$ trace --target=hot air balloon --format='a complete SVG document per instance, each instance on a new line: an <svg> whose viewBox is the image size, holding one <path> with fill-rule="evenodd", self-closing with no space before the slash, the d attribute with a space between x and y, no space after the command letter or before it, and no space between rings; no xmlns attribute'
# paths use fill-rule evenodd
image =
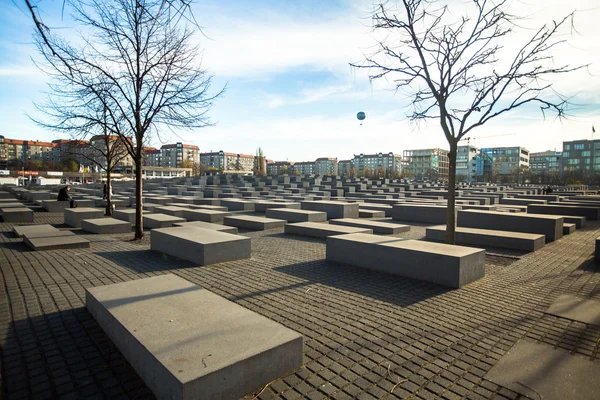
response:
<svg viewBox="0 0 600 400"><path fill-rule="evenodd" d="M361 121L363 121L366 117L365 113L361 111L357 113L357 119Z"/></svg>

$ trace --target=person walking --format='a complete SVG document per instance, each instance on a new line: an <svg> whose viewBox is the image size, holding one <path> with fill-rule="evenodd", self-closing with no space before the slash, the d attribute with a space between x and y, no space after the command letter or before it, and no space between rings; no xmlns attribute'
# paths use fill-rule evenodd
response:
<svg viewBox="0 0 600 400"><path fill-rule="evenodd" d="M75 202L72 198L69 193L70 190L70 186L66 186L59 190L57 201L69 201L70 203L70 208L76 208Z"/></svg>
<svg viewBox="0 0 600 400"><path fill-rule="evenodd" d="M108 187L106 181L102 181L103 183L103 200L106 200L108 196Z"/></svg>

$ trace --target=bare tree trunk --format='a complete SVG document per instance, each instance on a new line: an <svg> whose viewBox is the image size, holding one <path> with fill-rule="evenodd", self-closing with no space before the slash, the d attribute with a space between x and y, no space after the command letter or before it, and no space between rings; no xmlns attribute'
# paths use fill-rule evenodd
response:
<svg viewBox="0 0 600 400"><path fill-rule="evenodd" d="M111 173L110 168L107 168L107 176L106 183L107 187L106 200L106 208L105 215L110 216L112 216L113 212L112 207L112 195L111 190L112 192Z"/></svg>
<svg viewBox="0 0 600 400"><path fill-rule="evenodd" d="M455 244L456 210L455 212L456 182L456 167L457 145L456 141L453 141L450 145L450 152L448 153L449 163L448 197L447 203L446 232L446 244Z"/></svg>
<svg viewBox="0 0 600 400"><path fill-rule="evenodd" d="M139 147L135 159L135 164L136 172L135 170L136 182L136 206L135 229L135 234L134 239L138 240L143 238L144 234L143 229L142 200L142 153Z"/></svg>

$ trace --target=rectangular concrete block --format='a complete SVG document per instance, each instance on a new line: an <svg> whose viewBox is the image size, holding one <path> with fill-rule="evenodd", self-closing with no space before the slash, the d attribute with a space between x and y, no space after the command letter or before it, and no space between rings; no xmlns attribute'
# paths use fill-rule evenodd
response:
<svg viewBox="0 0 600 400"><path fill-rule="evenodd" d="M222 399L237 399L298 368L302 363L302 336L294 331L180 278L169 274L156 277L86 289L86 305L87 309L158 399L188 400L195 399L211 400Z"/></svg>
<svg viewBox="0 0 600 400"><path fill-rule="evenodd" d="M401 224L378 221L367 221L359 219L347 218L342 219L333 219L329 221L330 224L362 228L372 229L374 233L385 234L396 234L410 231L410 226Z"/></svg>
<svg viewBox="0 0 600 400"><path fill-rule="evenodd" d="M251 239L247 237L211 230L190 226L186 227L174 227L170 228L154 229L151 234L151 249L202 265L206 265L249 258L251 257Z"/></svg>
<svg viewBox="0 0 600 400"><path fill-rule="evenodd" d="M352 218L358 218L359 203L348 203L337 201L301 201L301 209L303 210L318 211L327 213L327 219Z"/></svg>
<svg viewBox="0 0 600 400"><path fill-rule="evenodd" d="M266 215L268 218L272 218L285 220L289 222L322 222L327 221L327 213L323 212L306 210L301 210L285 208L271 208L266 210Z"/></svg>
<svg viewBox="0 0 600 400"><path fill-rule="evenodd" d="M163 214L157 213L148 215L146 214L143 215L143 224L144 228L149 229L167 228L173 226L174 223L182 222L186 222L186 219L179 217Z"/></svg>
<svg viewBox="0 0 600 400"><path fill-rule="evenodd" d="M319 238L326 238L330 236L356 233L373 234L373 229L351 227L338 225L334 225L326 223L304 222L299 223L293 223L285 225L284 229L285 233Z"/></svg>
<svg viewBox="0 0 600 400"><path fill-rule="evenodd" d="M447 215L447 206L439 206L419 204L399 204L393 206L392 213L392 217L394 220L401 221L438 224L445 224ZM455 207L457 210L461 209L460 205Z"/></svg>
<svg viewBox="0 0 600 400"><path fill-rule="evenodd" d="M199 221L191 221L189 222L182 222L173 224L174 227L186 227L190 226L223 232L233 234L237 234L238 230L236 227L217 224Z"/></svg>
<svg viewBox="0 0 600 400"><path fill-rule="evenodd" d="M244 215L236 215L234 216L228 216L224 217L223 225L234 226L238 228L257 230L263 230L279 228L283 227L288 221L277 219L254 216Z"/></svg>
<svg viewBox="0 0 600 400"><path fill-rule="evenodd" d="M537 234L513 232L473 228L457 227L455 235L456 244L486 247L505 248L533 252L542 248L545 244L545 236L541 234ZM426 239L432 241L441 242L445 242L446 225L443 225L426 228Z"/></svg>
<svg viewBox="0 0 600 400"><path fill-rule="evenodd" d="M458 288L482 278L485 274L485 251L480 249L414 240L408 240L386 237L378 241L364 235L341 235L327 237L326 256L328 261L356 266L425 281L451 287Z"/></svg>
<svg viewBox="0 0 600 400"><path fill-rule="evenodd" d="M528 213L537 214L563 215L574 216L581 216L586 217L587 220L598 220L600 216L600 207L586 207L582 206L560 205L528 205L527 210Z"/></svg>
<svg viewBox="0 0 600 400"><path fill-rule="evenodd" d="M126 233L130 233L132 229L132 225L128 221L124 221L112 218L99 218L97 219L89 219L83 220L81 226L82 230L93 233L98 234L109 234Z"/></svg>
<svg viewBox="0 0 600 400"><path fill-rule="evenodd" d="M4 222L34 222L34 215L33 210L26 207L17 207L13 208L0 208L0 215Z"/></svg>
<svg viewBox="0 0 600 400"><path fill-rule="evenodd" d="M29 247L35 251L55 250L79 248L90 248L90 242L81 236L73 235L71 236L59 236L31 237L24 236L23 240Z"/></svg>
<svg viewBox="0 0 600 400"><path fill-rule="evenodd" d="M464 227L527 233L534 233L546 235L546 243L548 243L561 238L563 234L563 227L564 219L561 217L549 215L517 213L516 214L488 211L463 210L458 212L457 222L457 226Z"/></svg>
<svg viewBox="0 0 600 400"><path fill-rule="evenodd" d="M359 208L359 218L385 218L386 215L385 211L381 211L366 209Z"/></svg>
<svg viewBox="0 0 600 400"><path fill-rule="evenodd" d="M129 209L117 209L113 211L113 218L131 223L132 225L135 224L135 220L136 210L133 208ZM142 215L149 215L149 213L145 213Z"/></svg>
<svg viewBox="0 0 600 400"><path fill-rule="evenodd" d="M224 217L231 215L231 212L208 210L210 209L196 209L194 210L186 210L183 215L186 220L191 221L199 221L211 223L223 223Z"/></svg>
<svg viewBox="0 0 600 400"><path fill-rule="evenodd" d="M20 226L20 225L13 226L13 233L18 237L23 237L25 234L39 232L58 232L59 230L53 226L48 224L44 224L40 225L24 225Z"/></svg>
<svg viewBox="0 0 600 400"><path fill-rule="evenodd" d="M300 203L290 202L285 202L265 201L255 202L255 212L265 212L269 209L276 208L274 209L279 209L283 208L288 209L300 209L301 207Z"/></svg>
<svg viewBox="0 0 600 400"><path fill-rule="evenodd" d="M102 218L104 215L104 210L100 209L92 208L75 208L73 209L66 209L64 212L64 223L69 226L79 228L81 227L81 224L84 219L91 219Z"/></svg>

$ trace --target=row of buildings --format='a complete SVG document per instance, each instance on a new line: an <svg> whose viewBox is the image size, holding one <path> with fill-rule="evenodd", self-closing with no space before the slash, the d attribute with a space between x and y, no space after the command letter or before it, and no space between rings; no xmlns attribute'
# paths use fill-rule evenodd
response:
<svg viewBox="0 0 600 400"><path fill-rule="evenodd" d="M342 160L331 157L322 157L312 161L274 161L252 155L219 151L201 153L198 146L179 142L172 144L165 144L158 148L148 147L144 149L144 166L158 168L191 168L202 165L208 171L247 173L263 171L271 175L281 174L347 176L375 176L398 177L403 176L426 180L447 180L449 175L448 151L440 148L428 149L405 150L402 155L391 152L354 155L352 159ZM600 182L600 139L564 141L562 151L549 151L533 153L521 146L505 147L477 148L469 144L458 147L456 171L458 181L471 182L483 181L508 182L558 183L567 180L587 184ZM68 161L75 162L76 167L97 165L104 169L106 146L119 146L120 139L114 136L108 144L103 136L95 136L87 140L70 140L60 139L49 142L11 139L0 136L0 170L32 168L32 164L48 167ZM133 161L121 143L120 159L116 166L117 171L133 170Z"/></svg>

